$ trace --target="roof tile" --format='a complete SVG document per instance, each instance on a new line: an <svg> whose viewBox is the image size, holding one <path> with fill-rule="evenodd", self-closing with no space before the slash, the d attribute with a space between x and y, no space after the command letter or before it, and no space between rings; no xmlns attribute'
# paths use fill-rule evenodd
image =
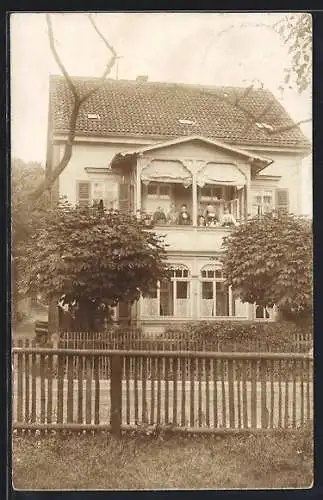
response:
<svg viewBox="0 0 323 500"><path fill-rule="evenodd" d="M82 106L78 117L76 132L83 135L102 137L120 135L173 138L188 135L199 135L224 141L232 144L266 146L309 147L309 142L298 127L293 127L293 122L283 107L268 90L231 87L207 87L203 86L171 83L145 82L121 80L107 80ZM56 133L68 131L69 119L72 109L72 95L63 76L52 76L50 78L50 103L53 119L53 129ZM94 78L73 77L73 81L81 96L96 85L100 79ZM259 121L271 126L275 130L286 127L292 127L285 131L270 134L265 128L259 128L255 123ZM98 113L101 119L88 119L88 113ZM183 124L178 120L191 120L194 124Z"/></svg>

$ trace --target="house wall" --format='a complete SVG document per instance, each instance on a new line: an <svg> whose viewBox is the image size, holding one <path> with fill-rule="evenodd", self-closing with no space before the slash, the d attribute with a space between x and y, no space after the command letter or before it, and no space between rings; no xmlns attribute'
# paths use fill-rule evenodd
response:
<svg viewBox="0 0 323 500"><path fill-rule="evenodd" d="M269 157L273 160L273 164L261 171L260 175L269 175L282 176L275 184L277 188L287 188L289 191L289 195L290 211L293 213L302 213L302 157L295 154L274 152L257 152L260 154Z"/></svg>
<svg viewBox="0 0 323 500"><path fill-rule="evenodd" d="M102 179L102 176L106 176L110 175L113 179L113 175L107 172L104 173L90 174L85 170L88 167L107 168L115 154L132 149L139 145L127 144L115 144L107 143L103 144L83 143L76 143L73 148L73 153L70 161L66 168L61 175L59 181L59 190L60 196L66 196L71 203L76 203L76 182L92 179ZM54 146L54 159L57 159L57 154L61 158L63 155L64 146L59 144Z"/></svg>

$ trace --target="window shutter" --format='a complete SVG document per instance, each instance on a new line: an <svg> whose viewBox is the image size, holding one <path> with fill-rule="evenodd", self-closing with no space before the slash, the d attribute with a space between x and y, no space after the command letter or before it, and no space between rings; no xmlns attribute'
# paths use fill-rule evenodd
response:
<svg viewBox="0 0 323 500"><path fill-rule="evenodd" d="M83 182L78 182L77 189L77 202L79 206L84 207L89 206L90 202L90 193L91 185L89 181L81 181Z"/></svg>
<svg viewBox="0 0 323 500"><path fill-rule="evenodd" d="M289 193L288 189L277 189L276 192L276 209L278 213L282 213L286 214L289 213Z"/></svg>
<svg viewBox="0 0 323 500"><path fill-rule="evenodd" d="M119 302L119 315L118 313L119 318L119 322L124 323L129 322L129 321L131 317L131 305L127 302Z"/></svg>
<svg viewBox="0 0 323 500"><path fill-rule="evenodd" d="M121 182L119 186L119 210L123 212L129 212L131 204L131 200L130 183L128 182Z"/></svg>

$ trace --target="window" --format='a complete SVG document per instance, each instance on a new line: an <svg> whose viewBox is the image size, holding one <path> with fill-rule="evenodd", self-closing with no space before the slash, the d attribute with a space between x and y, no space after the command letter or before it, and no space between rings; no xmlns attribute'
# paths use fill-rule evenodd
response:
<svg viewBox="0 0 323 500"><path fill-rule="evenodd" d="M274 312L273 308L265 307L261 306L257 304L254 304L254 318L257 320L272 320L274 316Z"/></svg>
<svg viewBox="0 0 323 500"><path fill-rule="evenodd" d="M252 194L252 215L254 216L263 215L269 213L273 211L275 207L274 200L274 194L273 190L260 190L254 191L253 189Z"/></svg>
<svg viewBox="0 0 323 500"><path fill-rule="evenodd" d="M161 199L170 198L171 192L171 188L169 184L151 182L151 183L148 184L147 191L148 197L154 197Z"/></svg>
<svg viewBox="0 0 323 500"><path fill-rule="evenodd" d="M108 180L100 181L93 180L85 181L81 181L77 182L77 186L76 201L79 206L86 207L86 206L90 207L95 206L102 200L105 208L109 209L111 208L115 209L118 208L118 183L113 178Z"/></svg>
<svg viewBox="0 0 323 500"><path fill-rule="evenodd" d="M230 287L226 285L221 263L217 262L206 266L201 270L201 276L200 313L200 317L212 317L235 316L235 302Z"/></svg>
<svg viewBox="0 0 323 500"><path fill-rule="evenodd" d="M144 297L142 301L142 316L159 317L167 317L171 316L182 317L187 317L191 316L190 309L191 305L190 296L190 273L188 268L183 265L172 265L170 268L171 280L163 280L157 284L156 289L149 294L149 297Z"/></svg>
<svg viewBox="0 0 323 500"><path fill-rule="evenodd" d="M201 188L201 199L203 200L222 199L224 198L223 191L222 187L216 186L206 185Z"/></svg>

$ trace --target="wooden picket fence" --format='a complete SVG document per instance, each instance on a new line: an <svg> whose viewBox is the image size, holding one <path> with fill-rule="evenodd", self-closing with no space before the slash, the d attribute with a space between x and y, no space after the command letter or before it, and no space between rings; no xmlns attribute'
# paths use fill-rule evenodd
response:
<svg viewBox="0 0 323 500"><path fill-rule="evenodd" d="M312 358L309 354L291 353L238 353L175 351L108 350L40 348L20 342L12 351L13 419L13 428L19 430L109 430L118 436L123 429L161 428L199 432L230 432L284 428L293 429L313 418ZM103 378L100 363L103 358L107 367Z"/></svg>
<svg viewBox="0 0 323 500"><path fill-rule="evenodd" d="M245 352L279 352L279 345L274 346L263 340L261 338L248 340L242 347L241 344L231 340L224 341L214 340L206 340L203 338L188 338L185 331L180 334L171 332L165 337L162 333L158 336L150 336L141 334L138 330L130 331L118 332L114 335L110 333L102 332L61 332L59 347L63 348L82 349L126 349L163 351L168 350L175 351L179 350L224 352L230 351L235 352L243 350ZM313 338L310 333L298 333L293 335L292 347L294 352L307 352L312 346Z"/></svg>

